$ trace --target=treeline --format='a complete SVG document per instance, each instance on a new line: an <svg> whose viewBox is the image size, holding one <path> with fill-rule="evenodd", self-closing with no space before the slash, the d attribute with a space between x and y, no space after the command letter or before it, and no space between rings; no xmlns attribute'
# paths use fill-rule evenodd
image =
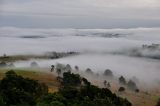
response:
<svg viewBox="0 0 160 106"><path fill-rule="evenodd" d="M91 68L86 68L86 69L83 74L83 75L87 77L88 75L94 78L94 79L99 77L103 77L101 78L106 80L103 81L104 87L110 88L111 86L111 82L109 82L115 79L117 80L116 76L113 74L112 70L108 69L104 70L104 73L103 71L100 75L100 73L95 73L94 70L93 72ZM138 93L140 91L139 88L138 88L136 83L134 80L136 80L137 80L138 83L138 80L136 77L132 77L135 79L129 79L128 82L124 76L120 76L118 79L119 83L120 86L118 90L119 92L123 92L127 89L134 91ZM58 63L54 65L51 65L51 70L49 71L54 72L56 72L58 76L62 76L64 72L68 72L79 73L79 74L83 72L82 70L80 71L79 72L80 68L76 65L74 68L72 67L68 64L64 65L66 64L62 64Z"/></svg>
<svg viewBox="0 0 160 106"><path fill-rule="evenodd" d="M60 87L58 92L54 93L48 93L48 87L44 84L34 80L27 78L22 78L24 77L18 75L12 70L7 72L5 77L0 81L0 105L3 106L131 106L131 104L128 100L118 97L109 90L110 89L104 88L98 88L98 87L91 84L87 79L82 77L78 74L74 74L70 72L64 72L62 77L58 77L58 79L61 83L61 87Z"/></svg>

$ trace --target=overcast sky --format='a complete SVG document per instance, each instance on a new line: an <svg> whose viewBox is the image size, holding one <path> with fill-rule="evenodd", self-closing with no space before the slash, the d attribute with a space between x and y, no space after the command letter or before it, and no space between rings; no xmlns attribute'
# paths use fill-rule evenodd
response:
<svg viewBox="0 0 160 106"><path fill-rule="evenodd" d="M24 27L49 28L47 27L54 28L119 28L142 27L160 27L160 0L0 0L0 26L2 27L7 26Z"/></svg>

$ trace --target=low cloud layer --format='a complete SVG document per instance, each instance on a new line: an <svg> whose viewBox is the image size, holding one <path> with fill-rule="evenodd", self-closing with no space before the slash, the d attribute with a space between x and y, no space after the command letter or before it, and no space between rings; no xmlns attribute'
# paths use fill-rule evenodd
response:
<svg viewBox="0 0 160 106"><path fill-rule="evenodd" d="M77 51L82 53L77 56L70 57L53 60L33 60L22 62L15 62L15 66L19 67L23 67L30 66L31 61L35 61L42 67L50 67L51 64L56 64L57 62L67 64L71 64L74 68L74 65L79 65L80 69L84 70L89 67L96 72L102 72L106 69L111 69L115 75L123 75L129 78L136 76L140 80L146 83L153 84L153 82L159 81L160 67L159 62L160 60L155 60L155 59L135 57L128 55L129 51L136 48L142 48L142 44L149 44L156 43L160 44L160 35L159 37L160 29L158 28L147 28L125 29L31 29L15 28L11 27L9 28L0 28L0 54L3 55L4 53L8 55L23 54L42 54L46 52L53 51L64 51L62 52L71 51ZM149 54L153 53L145 51ZM119 53L125 53L123 54L117 54Z"/></svg>

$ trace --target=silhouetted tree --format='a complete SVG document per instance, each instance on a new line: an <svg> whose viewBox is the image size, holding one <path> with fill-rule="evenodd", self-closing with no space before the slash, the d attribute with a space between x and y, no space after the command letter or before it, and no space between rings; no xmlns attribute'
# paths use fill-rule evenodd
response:
<svg viewBox="0 0 160 106"><path fill-rule="evenodd" d="M51 70L49 71L53 72L55 67L54 65L51 65Z"/></svg>
<svg viewBox="0 0 160 106"><path fill-rule="evenodd" d="M125 85L126 85L126 81L124 77L122 75L119 79L119 83Z"/></svg>
<svg viewBox="0 0 160 106"><path fill-rule="evenodd" d="M77 71L79 71L79 68L76 64L75 69Z"/></svg>
<svg viewBox="0 0 160 106"><path fill-rule="evenodd" d="M106 69L104 72L104 76L114 77L113 76L113 74L111 70L110 69Z"/></svg>
<svg viewBox="0 0 160 106"><path fill-rule="evenodd" d="M104 82L103 81L105 88L107 85L107 81L105 79Z"/></svg>
<svg viewBox="0 0 160 106"><path fill-rule="evenodd" d="M85 72L88 74L94 75L92 74L94 74L92 70L89 68L87 68Z"/></svg>
<svg viewBox="0 0 160 106"><path fill-rule="evenodd" d="M128 88L135 91L137 88L136 83L134 81L130 80L129 81L127 84Z"/></svg>
<svg viewBox="0 0 160 106"><path fill-rule="evenodd" d="M1 80L0 85L0 96L3 101L4 102L1 102L6 104L1 106L35 106L36 104L37 99L48 93L48 88L45 84L41 84L34 80L27 78L23 78L23 77L18 75L12 70L7 72L6 71L5 77Z"/></svg>

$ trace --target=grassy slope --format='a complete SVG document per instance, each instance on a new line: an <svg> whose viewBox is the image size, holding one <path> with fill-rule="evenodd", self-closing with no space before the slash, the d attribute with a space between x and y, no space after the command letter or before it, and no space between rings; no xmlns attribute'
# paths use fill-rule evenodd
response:
<svg viewBox="0 0 160 106"><path fill-rule="evenodd" d="M121 97L127 98L128 100L132 102L133 106L155 106L155 105L157 101L160 96L160 89L156 90L148 91L148 93L147 93L143 91L138 92L140 93L136 93L132 91L126 90L125 92L121 93L117 92L117 91L119 87L119 86L116 82L112 82L111 85L111 91L115 93ZM48 85L49 87L49 92L54 92L58 91L58 88L60 85L56 79L56 78L55 74L51 73L48 71L46 70L48 69L14 69L14 71L19 75L23 75L21 76L26 77L34 79L40 81L38 82L42 82ZM0 68L0 79L2 79L7 71L11 69L4 68ZM103 87L103 83L95 79L96 80L91 79L93 80L90 80L93 84ZM44 70L45 70L47 71L45 72Z"/></svg>
<svg viewBox="0 0 160 106"><path fill-rule="evenodd" d="M154 89L155 88L147 90L147 92L144 90L142 89L141 88L139 93L137 93L136 92L126 89L126 91L121 93L119 92L118 91L119 87L120 87L119 83L116 82L118 81L111 81L111 86L110 90L116 94L117 95L121 97L126 98L131 102L133 106L155 106L158 100L159 97L160 99L160 88ZM95 85L99 86L104 87L103 83L96 80L93 81L92 79L92 83Z"/></svg>
<svg viewBox="0 0 160 106"><path fill-rule="evenodd" d="M47 72L37 71L37 68L36 70L34 69L12 69L19 75L23 75L21 76L26 77L37 80L40 82L42 82L46 84L46 86L47 84L49 88L49 92L53 92L57 91L59 86L60 86L59 82L56 80L56 76L54 74ZM4 76L5 78L5 72L9 71L11 69L5 68L0 68L0 78L1 80Z"/></svg>

